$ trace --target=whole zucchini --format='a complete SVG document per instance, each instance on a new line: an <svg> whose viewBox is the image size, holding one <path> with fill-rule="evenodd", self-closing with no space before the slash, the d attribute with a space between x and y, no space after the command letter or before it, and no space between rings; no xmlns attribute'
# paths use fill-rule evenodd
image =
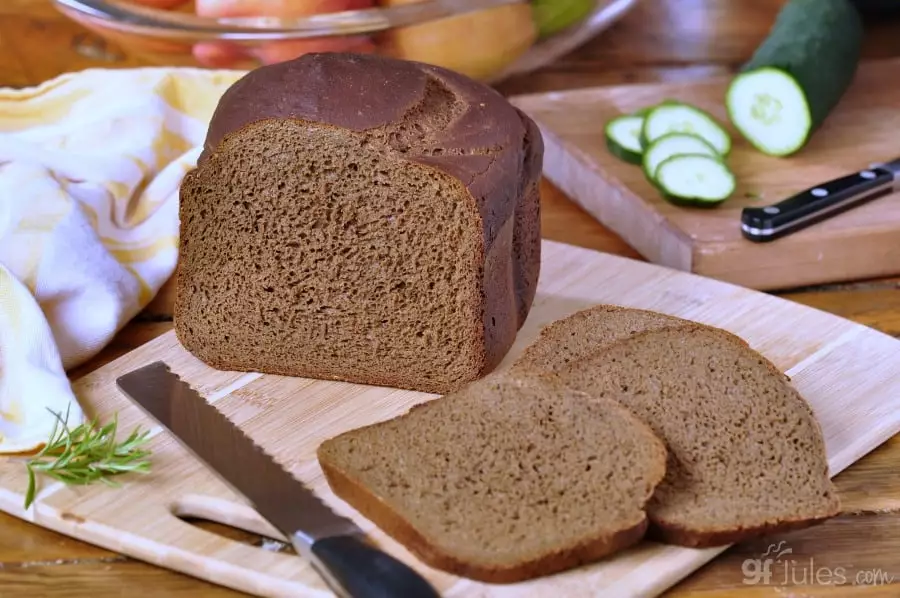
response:
<svg viewBox="0 0 900 598"><path fill-rule="evenodd" d="M768 35L730 83L726 96L726 105L729 117L736 128L757 149L769 155L787 156L802 148L838 103L854 78L860 58L864 24L850 0L788 0L779 13Z"/></svg>

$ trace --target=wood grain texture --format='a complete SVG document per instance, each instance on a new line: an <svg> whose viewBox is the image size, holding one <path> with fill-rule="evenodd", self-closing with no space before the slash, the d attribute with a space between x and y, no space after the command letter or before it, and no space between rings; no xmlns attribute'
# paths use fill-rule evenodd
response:
<svg viewBox="0 0 900 598"><path fill-rule="evenodd" d="M510 79L497 87L507 95L630 83L678 83L731 73L763 36L782 0L735 2L731 0L642 0L636 9L608 32L555 63L530 74ZM144 564L0 513L0 594L4 598L47 597L103 598L119 595L140 583L142 597L211 597L244 595L161 567ZM0 3L0 86L30 86L61 73L90 67L121 68L146 64L141 60L102 40L56 12L47 0L5 0ZM869 554L900 554L900 537L869 533L891 523L891 516L900 500L900 437L896 437L840 474L836 480L851 504L868 513L874 526L844 533L840 544L871 563ZM853 587L824 585L719 587L723 581L740 573L740 560L727 560L730 549L664 595L680 598L782 598L789 596L808 598L884 598L900 595L900 584ZM900 332L900 295L896 281L822 286L781 295L791 300L810 305L896 335ZM544 182L542 203L545 238L632 256L637 253L549 183ZM73 380L171 328L171 323L155 321L171 315L171 303L165 287L151 309L123 329L103 353L71 374ZM868 23L863 55L868 59L900 56L900 22L879 18ZM829 559L835 547L833 536L823 535L809 547L817 559ZM204 522L204 528L249 542L260 542L260 536ZM827 525L819 533L830 532Z"/></svg>
<svg viewBox="0 0 900 598"><path fill-rule="evenodd" d="M284 539L235 494L133 405L113 386L116 376L160 358L341 514L352 518L380 544L424 573L448 596L550 596L560 591L574 596L612 592L654 597L722 552L724 548L696 550L646 543L605 562L513 586L495 586L462 580L423 565L329 491L314 455L319 442L342 431L393 417L436 395L334 382L213 370L195 359L180 346L171 331L76 381L74 390L89 412L105 418L117 411L123 431L139 423L153 429L154 471L150 475L130 478L122 490L43 483L33 510L22 510L25 474L16 463L0 463L0 510L131 557L246 592L266 596L319 596L326 588L309 566L292 555L269 551L203 531L180 520L176 515L198 516L278 539ZM505 367L536 337L542 326L592 304L609 302L656 310L725 328L743 337L789 375L812 406L822 426L833 473L840 472L900 431L900 341L859 324L768 295L633 260L545 240L541 276L534 309L501 367ZM803 532L783 535L791 542L803 543ZM890 537L890 525L877 524ZM748 544L747 551L759 549L757 542Z"/></svg>
<svg viewBox="0 0 900 598"><path fill-rule="evenodd" d="M725 77L695 82L588 88L583 90L525 95L513 98L514 103L532 116L540 126L546 144L545 175L594 217L613 230L650 261L757 289L772 289L900 274L900 193L889 195L771 243L754 243L742 238L739 226L742 207L771 203L819 183L900 155L894 131L899 124L900 88L890 83L900 77L900 58L863 64L847 94L803 150L789 158L768 157L753 148L730 124L722 102L730 78ZM737 179L737 190L727 202L714 209L684 208L665 201L639 167L624 162L608 152L604 138L604 125L613 118L659 102L668 97L691 103L709 111L730 133L735 143L727 160Z"/></svg>

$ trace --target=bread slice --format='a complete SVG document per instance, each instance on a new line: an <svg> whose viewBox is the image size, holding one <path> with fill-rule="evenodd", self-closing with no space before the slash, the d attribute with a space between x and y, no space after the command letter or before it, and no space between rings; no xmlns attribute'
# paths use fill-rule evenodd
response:
<svg viewBox="0 0 900 598"><path fill-rule="evenodd" d="M533 121L490 87L442 68L375 55L308 53L296 59L254 69L224 93L215 111L197 167L185 176L180 192L180 257L176 274L174 326L181 345L214 368L353 382L445 394L492 371L508 352L532 305L540 268L539 184L543 157L542 135Z"/></svg>
<svg viewBox="0 0 900 598"><path fill-rule="evenodd" d="M652 525L648 536L668 543L696 547L730 544L767 533L807 527L840 513L840 501L830 479L822 432L810 407L780 371L742 340L726 332L700 325L642 332L571 364L553 376L573 389L618 400L652 428L666 444L669 455L665 480L659 485L646 509Z"/></svg>
<svg viewBox="0 0 900 598"><path fill-rule="evenodd" d="M639 542L647 527L644 505L665 473L665 448L646 426L615 401L589 396L539 380L520 381L495 373L455 393L417 406L400 417L347 432L321 444L317 456L332 491L429 565L451 573L486 582L509 583L553 573L596 560Z"/></svg>
<svg viewBox="0 0 900 598"><path fill-rule="evenodd" d="M572 362L598 351L615 342L629 337L639 332L692 324L689 320L652 311L611 304L600 304L579 311L551 323L542 329L537 339L524 350L522 354L510 367L510 372L520 375L537 375L559 371Z"/></svg>

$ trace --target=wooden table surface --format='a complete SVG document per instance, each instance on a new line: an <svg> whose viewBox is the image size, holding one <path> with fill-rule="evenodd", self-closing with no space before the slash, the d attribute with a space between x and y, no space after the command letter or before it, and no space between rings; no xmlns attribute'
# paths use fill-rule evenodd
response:
<svg viewBox="0 0 900 598"><path fill-rule="evenodd" d="M813 529L734 547L665 594L672 597L865 597L900 596L900 434L836 477L847 510L842 516ZM537 73L500 84L503 93L518 93L627 82L684 80L733 71L764 36L783 0L641 0L636 9L610 30L567 57ZM241 594L122 556L0 514L0 595L4 598L33 597L100 597L129 595L136 589L142 597L187 596L206 598ZM103 42L55 12L48 0L3 0L0 4L0 86L29 86L64 72L92 66L121 67L141 65L140 61ZM892 279L782 291L781 295L900 337L900 280ZM633 257L638 254L546 183L543 189L543 230L546 238ZM171 329L172 290L166 287L142 315L129 324L100 356L70 373L74 379ZM900 21L877 19L870 23L864 56L868 59L900 55ZM770 543L784 540L794 562L774 568L771 584L745 585L743 567L756 567ZM201 521L205 528L253 543L259 538Z"/></svg>

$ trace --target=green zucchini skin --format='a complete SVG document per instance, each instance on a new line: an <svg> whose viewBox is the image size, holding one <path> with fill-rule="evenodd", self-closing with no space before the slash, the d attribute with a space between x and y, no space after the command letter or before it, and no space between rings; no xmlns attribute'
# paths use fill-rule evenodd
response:
<svg viewBox="0 0 900 598"><path fill-rule="evenodd" d="M627 163L634 165L640 165L642 162L642 155L631 151L623 147L616 143L607 136L605 139L606 146L608 151L617 158Z"/></svg>
<svg viewBox="0 0 900 598"><path fill-rule="evenodd" d="M860 59L864 30L860 14L849 0L789 0L779 12L767 36L739 71L747 72L766 67L779 69L790 75L804 91L811 120L811 126L806 139L821 125L843 96L855 76Z"/></svg>
<svg viewBox="0 0 900 598"><path fill-rule="evenodd" d="M628 163L637 165L643 163L642 150L633 150L620 143L613 134L613 129L616 124L626 120L638 120L642 126L643 115L636 114L619 116L608 121L604 129L604 134L606 146L609 152L618 158ZM640 139L635 140L640 144Z"/></svg>

